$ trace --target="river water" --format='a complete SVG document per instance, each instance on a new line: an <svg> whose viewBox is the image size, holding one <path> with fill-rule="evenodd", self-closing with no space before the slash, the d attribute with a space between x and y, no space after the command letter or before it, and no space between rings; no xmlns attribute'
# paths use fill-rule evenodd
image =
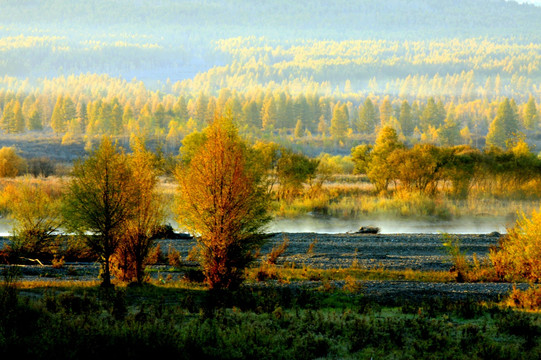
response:
<svg viewBox="0 0 541 360"><path fill-rule="evenodd" d="M375 226L380 228L380 233L386 234L409 233L419 233L434 234L443 232L457 234L487 234L496 231L502 233L506 233L506 228L512 226L514 219L502 217L487 217L463 218L448 220L424 220L401 218L380 218L346 219L315 216L305 216L292 219L275 219L267 226L266 231L272 233L278 233L282 232L291 233L326 233L333 234L338 233L355 232L362 226ZM11 225L7 219L3 218L0 221L0 236L6 236L10 235ZM177 225L172 221L173 228Z"/></svg>
<svg viewBox="0 0 541 360"><path fill-rule="evenodd" d="M325 233L338 233L355 232L362 226L375 226L380 228L380 233L386 234L407 233L419 233L434 234L443 232L457 234L487 234L495 231L502 233L506 233L506 228L512 226L514 219L503 217L462 218L449 220L423 220L400 218L391 219L387 218L344 219L308 216L292 219L275 219L268 227L267 232L302 232Z"/></svg>

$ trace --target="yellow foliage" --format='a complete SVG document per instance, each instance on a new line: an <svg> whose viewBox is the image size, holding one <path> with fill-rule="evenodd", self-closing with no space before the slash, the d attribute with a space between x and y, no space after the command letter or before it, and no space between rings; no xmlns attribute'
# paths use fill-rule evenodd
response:
<svg viewBox="0 0 541 360"><path fill-rule="evenodd" d="M14 177L22 173L26 166L26 161L21 157L17 153L16 149L12 147L2 147L0 150L0 177Z"/></svg>
<svg viewBox="0 0 541 360"><path fill-rule="evenodd" d="M507 234L501 242L499 249L491 251L490 256L492 262L499 277L507 279L523 278L533 282L539 282L541 279L541 211L534 210L530 218L526 217L523 212L513 228L509 229Z"/></svg>

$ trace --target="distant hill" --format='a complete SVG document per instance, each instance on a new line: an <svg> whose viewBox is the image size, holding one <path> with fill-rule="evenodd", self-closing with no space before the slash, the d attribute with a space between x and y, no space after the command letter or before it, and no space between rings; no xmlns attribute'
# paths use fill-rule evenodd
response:
<svg viewBox="0 0 541 360"><path fill-rule="evenodd" d="M190 78L217 65L224 65L227 61L216 48L215 40L237 37L263 37L276 41L290 41L302 39L329 40L372 39L401 40L426 40L456 38L504 38L525 43L540 41L541 7L502 0L355 0L320 0L302 1L280 0L267 1L221 0L91 0L84 1L62 0L3 0L0 13L0 75L35 78L84 73L105 73L130 79L134 77L147 81L167 79L171 73Z"/></svg>

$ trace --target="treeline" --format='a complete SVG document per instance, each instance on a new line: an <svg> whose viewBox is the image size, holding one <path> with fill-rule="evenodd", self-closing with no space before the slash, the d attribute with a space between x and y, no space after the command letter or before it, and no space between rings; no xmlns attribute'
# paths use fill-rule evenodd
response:
<svg viewBox="0 0 541 360"><path fill-rule="evenodd" d="M531 152L527 144L520 139L509 145L507 151L497 147L489 147L483 151L465 145L455 146L437 146L430 144L417 144L412 147L407 147L398 138L396 131L388 126L379 132L375 145L361 145L352 149L351 156L355 166L354 172L365 174L378 192L386 192L391 188L433 196L441 190L454 196L464 198L468 196L470 191L475 187L477 192L504 197L522 192L539 196L538 185L541 178L541 159Z"/></svg>
<svg viewBox="0 0 541 360"><path fill-rule="evenodd" d="M36 88L27 82L5 77L0 82L5 86L0 91L0 129L6 134L21 134L29 131L55 133L63 137L63 144L69 144L74 139L85 137L91 143L93 136L106 135L130 136L134 134L157 139L166 145L165 150L175 153L182 139L193 132L202 129L217 116L227 116L233 119L242 133L252 139L275 141L284 145L296 144L334 151L351 147L361 142L372 142L374 132L386 126L394 127L401 139L412 144L418 142L452 146L462 144L482 148L486 143L504 148L506 143L522 133L527 135L527 140L531 142L539 130L539 100L530 95L526 101L518 102L511 98L448 101L443 97L416 98L412 100L398 97L372 95L346 97L322 95L316 92L294 94L287 89L273 90L261 88L240 92L224 88L214 95L203 92L174 95L173 84L168 84L170 92L150 91L140 82L128 82L106 76L87 75L83 76L42 80Z"/></svg>
<svg viewBox="0 0 541 360"><path fill-rule="evenodd" d="M319 93L339 96L352 97L368 93L393 95L408 99L441 96L456 102L481 98L493 99L502 96L525 97L529 93L538 93L538 81L541 77L541 59L538 43L524 42L513 39L488 39L482 38L421 41L359 40L335 41L302 40L290 41L274 41L262 38L248 37L217 41L217 48L228 57L227 65L215 67L175 86L181 90L208 89L215 91L222 87L240 90L249 86L287 87L304 90L316 88Z"/></svg>
<svg viewBox="0 0 541 360"><path fill-rule="evenodd" d="M425 99L430 96L438 96L454 102L481 99L494 100L504 95L524 102L530 93L538 96L541 77L540 43L507 38L490 40L484 38L404 41L374 40L321 41L315 40L273 40L265 38L245 37L219 40L203 50L161 44L145 37L108 40L85 40L73 45L62 36L18 36L0 38L0 73L33 80L52 75L94 73L104 73L129 79L137 77L167 93L180 94L204 92L216 95L222 87L243 92L260 87L276 90L288 87L293 92L316 92L322 95L354 99L371 94L387 94L411 100L416 98ZM153 80L173 78L173 83L157 84Z"/></svg>

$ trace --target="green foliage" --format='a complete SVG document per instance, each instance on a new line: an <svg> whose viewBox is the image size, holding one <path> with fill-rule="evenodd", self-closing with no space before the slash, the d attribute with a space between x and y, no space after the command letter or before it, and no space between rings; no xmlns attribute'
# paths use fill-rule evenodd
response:
<svg viewBox="0 0 541 360"><path fill-rule="evenodd" d="M322 153L318 158L319 160L318 173L323 165L325 167L329 174L333 175L346 174L353 174L355 167L354 163L351 156L342 156L338 155L334 156L326 153ZM352 149L352 153L355 151Z"/></svg>
<svg viewBox="0 0 541 360"><path fill-rule="evenodd" d="M482 166L483 157L480 151L469 146L457 146L449 149L447 154L445 156L446 161L444 167L444 177L450 181L452 186L451 193L455 196L461 198L466 198L473 183L474 177L479 175L480 169Z"/></svg>
<svg viewBox="0 0 541 360"><path fill-rule="evenodd" d="M396 169L387 161L392 152L404 146L399 142L396 130L388 126L386 126L379 131L375 144L370 153L369 165L366 174L375 187L377 192L386 191L390 182L396 179Z"/></svg>
<svg viewBox="0 0 541 360"><path fill-rule="evenodd" d="M403 134L406 136L410 136L413 134L415 122L414 121L412 112L411 107L408 102L409 101L404 100L401 105L400 110L399 116L399 120Z"/></svg>
<svg viewBox="0 0 541 360"><path fill-rule="evenodd" d="M21 108L20 102L16 100L12 100L6 104L3 110L2 115L0 119L0 128L6 133L22 133L25 129L25 123Z"/></svg>
<svg viewBox="0 0 541 360"><path fill-rule="evenodd" d="M372 145L362 144L364 145L359 145L351 149L351 157L354 164L354 171L353 169L354 174L366 174L368 170L370 162L370 153L372 149Z"/></svg>
<svg viewBox="0 0 541 360"><path fill-rule="evenodd" d="M449 146L458 145L460 142L460 125L456 119L453 111L449 111L444 123L440 128L438 136L441 144L445 146Z"/></svg>
<svg viewBox="0 0 541 360"><path fill-rule="evenodd" d="M304 184L310 179L315 177L319 162L317 159L311 159L302 154L291 152L293 151L284 150L277 162L276 169L276 175L280 185L280 191L279 198L284 199L291 199L300 193L302 193Z"/></svg>
<svg viewBox="0 0 541 360"><path fill-rule="evenodd" d="M52 160L47 157L38 157L36 158L32 158L27 160L28 168L28 173L35 177L48 177L55 174L56 169L55 168L55 164Z"/></svg>
<svg viewBox="0 0 541 360"><path fill-rule="evenodd" d="M342 141L346 135L349 124L349 114L348 109L346 104L341 104L339 101L334 107L329 130L331 137L336 141Z"/></svg>
<svg viewBox="0 0 541 360"><path fill-rule="evenodd" d="M536 103L534 98L531 95L525 107L523 119L523 125L525 129L530 130L534 130L538 129L539 125L539 115Z"/></svg>
<svg viewBox="0 0 541 360"><path fill-rule="evenodd" d="M236 292L223 292L218 300L210 293L162 288L146 287L112 292L73 289L45 295L42 300L22 301L16 293L9 307L2 308L0 320L0 355L16 353L23 358L48 358L49 352L61 359L118 356L128 359L148 358L159 352L161 356L183 359L203 358L226 359L250 358L265 359L350 358L354 357L405 358L429 357L455 359L470 358L517 359L536 359L540 350L538 315L500 309L492 305L482 305L475 301L454 301L438 298L415 301L391 300L391 307L385 306L385 299L371 301L356 293L335 291L328 292L282 287L246 288Z"/></svg>
<svg viewBox="0 0 541 360"><path fill-rule="evenodd" d="M435 102L435 99L430 96L422 112L420 119L420 123L421 127L426 131L431 126L434 128L439 128L444 123L445 117L445 110L441 101Z"/></svg>
<svg viewBox="0 0 541 360"><path fill-rule="evenodd" d="M72 177L67 187L66 194L63 201L63 213L68 229L76 232L85 238L86 243L99 258L103 269L103 286L110 286L110 260L122 239L127 223L131 219L138 200L137 193L132 180L133 172L128 163L126 155L120 152L117 146L112 144L108 138L103 138L101 144L84 162L80 161L75 164L72 173Z"/></svg>
<svg viewBox="0 0 541 360"><path fill-rule="evenodd" d="M494 146L502 148L506 148L511 140L518 134L518 127L519 127L517 115L515 111L512 107L509 99L507 98L500 103L496 116L490 125L486 140L487 146Z"/></svg>
<svg viewBox="0 0 541 360"><path fill-rule="evenodd" d="M401 186L408 191L417 191L431 195L435 193L439 182L443 177L443 167L444 163L442 151L443 150L433 145L425 144L417 144L411 149L398 149L389 154L386 159L388 166L393 169L396 177L400 182Z"/></svg>
<svg viewBox="0 0 541 360"><path fill-rule="evenodd" d="M443 241L443 245L450 258L450 259L453 264L453 271L456 272L456 278L458 282L464 282L466 274L470 268L470 265L466 257L465 252L461 250L461 243L458 237L447 234L442 234Z"/></svg>

